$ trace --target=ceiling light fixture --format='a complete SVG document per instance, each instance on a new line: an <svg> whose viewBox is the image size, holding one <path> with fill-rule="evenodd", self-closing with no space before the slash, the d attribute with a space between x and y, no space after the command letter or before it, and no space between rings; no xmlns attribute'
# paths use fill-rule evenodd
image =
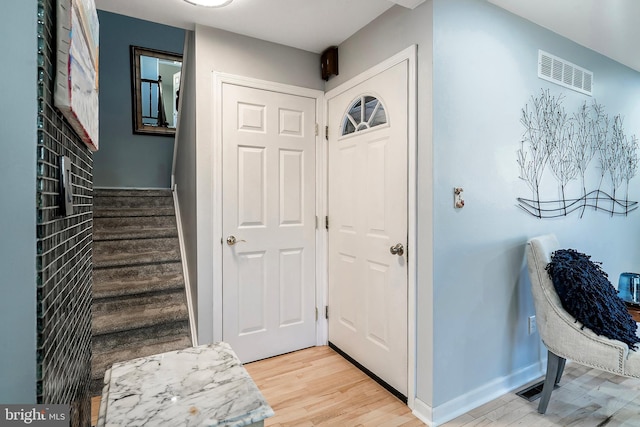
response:
<svg viewBox="0 0 640 427"><path fill-rule="evenodd" d="M200 6L215 8L222 7L227 5L231 3L233 0L184 0L184 1L193 5Z"/></svg>

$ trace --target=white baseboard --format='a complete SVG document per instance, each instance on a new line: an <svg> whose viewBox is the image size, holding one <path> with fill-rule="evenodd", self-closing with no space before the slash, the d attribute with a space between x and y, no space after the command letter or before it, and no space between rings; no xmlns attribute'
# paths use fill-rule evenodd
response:
<svg viewBox="0 0 640 427"><path fill-rule="evenodd" d="M413 412L415 416L429 426L436 427L456 418L457 417L518 388L544 375L544 369L545 365L544 361L540 361L507 376L496 379L486 384L434 408L416 398Z"/></svg>
<svg viewBox="0 0 640 427"><path fill-rule="evenodd" d="M433 419L432 408L418 398L414 399L413 415L417 417L417 418L428 426L434 426L432 419Z"/></svg>
<svg viewBox="0 0 640 427"><path fill-rule="evenodd" d="M191 336L192 344L194 347L198 345L198 341L195 317L191 292L190 280L189 280L186 251L184 243L184 238L180 213L180 206L177 191L177 184L175 184L172 191L175 209L176 219L179 241L181 256L181 261L182 265L186 296L189 315L189 321L191 332Z"/></svg>

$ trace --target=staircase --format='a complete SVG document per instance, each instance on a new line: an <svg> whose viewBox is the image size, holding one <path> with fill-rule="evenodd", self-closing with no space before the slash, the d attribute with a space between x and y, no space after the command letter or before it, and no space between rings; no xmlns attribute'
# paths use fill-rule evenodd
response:
<svg viewBox="0 0 640 427"><path fill-rule="evenodd" d="M100 395L105 371L116 362L184 348L191 346L189 320L174 207L171 190L94 190L93 248L93 309L92 332L93 351L92 366L92 395Z"/></svg>

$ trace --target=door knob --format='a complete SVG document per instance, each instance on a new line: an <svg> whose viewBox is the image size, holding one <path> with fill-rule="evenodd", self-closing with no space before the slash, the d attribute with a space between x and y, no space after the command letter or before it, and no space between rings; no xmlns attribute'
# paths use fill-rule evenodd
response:
<svg viewBox="0 0 640 427"><path fill-rule="evenodd" d="M390 247L390 253L394 255L402 256L404 253L404 248L402 243L399 243L395 245Z"/></svg>
<svg viewBox="0 0 640 427"><path fill-rule="evenodd" d="M240 242L246 242L246 240L240 239L242 240L237 240L235 236L231 235L227 237L226 241L229 246L232 246Z"/></svg>

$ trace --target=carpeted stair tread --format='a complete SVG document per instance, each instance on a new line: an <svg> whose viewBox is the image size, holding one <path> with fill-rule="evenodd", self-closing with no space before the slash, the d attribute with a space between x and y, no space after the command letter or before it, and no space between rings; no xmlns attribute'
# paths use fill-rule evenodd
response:
<svg viewBox="0 0 640 427"><path fill-rule="evenodd" d="M100 353L109 352L117 349L151 344L155 341L165 341L175 339L178 337L190 337L190 329L188 320L180 321L155 325L143 328L127 330L116 333L97 335L93 337L92 344L93 354L95 355Z"/></svg>
<svg viewBox="0 0 640 427"><path fill-rule="evenodd" d="M180 252L179 243L177 238L155 238L153 239L141 239L106 241L102 241L94 242L93 254L94 268L100 268L133 265L144 264L148 264L156 262L165 262L180 261Z"/></svg>
<svg viewBox="0 0 640 427"><path fill-rule="evenodd" d="M106 300L97 300L93 305L92 335L97 335L152 326L158 324L188 320L188 313L183 292L177 293L156 295L141 299L137 298Z"/></svg>
<svg viewBox="0 0 640 427"><path fill-rule="evenodd" d="M173 262L169 263L165 263L128 267L119 267L95 269L93 273L93 296L94 300L102 298L140 294L147 292L155 292L182 289L184 289L184 280L182 272L182 265L178 262Z"/></svg>
<svg viewBox="0 0 640 427"><path fill-rule="evenodd" d="M93 226L94 230L93 237L94 241L109 240L117 240L143 238L174 237L178 236L175 216L154 216L152 217L140 217L94 218Z"/></svg>
<svg viewBox="0 0 640 427"><path fill-rule="evenodd" d="M94 197L171 197L172 193L170 189L105 189L99 188L94 190Z"/></svg>
<svg viewBox="0 0 640 427"><path fill-rule="evenodd" d="M90 389L91 396L100 396L103 386L104 373L108 367L115 363L166 352L183 349L191 346L191 340L187 337L181 337L174 340L156 343L139 347L132 347L119 349L115 349L111 352L99 354L94 354L92 358L92 377Z"/></svg>
<svg viewBox="0 0 640 427"><path fill-rule="evenodd" d="M153 207L147 208L143 207L135 208L106 208L104 207L94 211L94 218L105 218L128 217L142 217L165 216L174 216L175 212L173 206L166 206L162 207Z"/></svg>
<svg viewBox="0 0 640 427"><path fill-rule="evenodd" d="M96 378L100 378L108 368L115 363L126 361L137 358L183 349L191 346L191 340L187 337L181 337L169 341L161 342L161 341L151 344L143 346L117 349L110 352L95 355L92 359L92 373L94 373Z"/></svg>
<svg viewBox="0 0 640 427"><path fill-rule="evenodd" d="M169 207L173 207L173 197L170 195L167 196L153 197L132 197L126 196L110 197L94 196L93 200L95 209L100 209L105 208L109 209L118 208L126 209L131 208L146 208Z"/></svg>
<svg viewBox="0 0 640 427"><path fill-rule="evenodd" d="M123 296L119 297L98 299L94 300L92 313L95 321L97 316L105 315L111 313L117 314L128 311L132 308L139 311L152 308L161 307L172 307L182 305L185 301L185 295L183 289L178 291L159 293L148 293L141 295ZM129 328L134 330L134 327Z"/></svg>

